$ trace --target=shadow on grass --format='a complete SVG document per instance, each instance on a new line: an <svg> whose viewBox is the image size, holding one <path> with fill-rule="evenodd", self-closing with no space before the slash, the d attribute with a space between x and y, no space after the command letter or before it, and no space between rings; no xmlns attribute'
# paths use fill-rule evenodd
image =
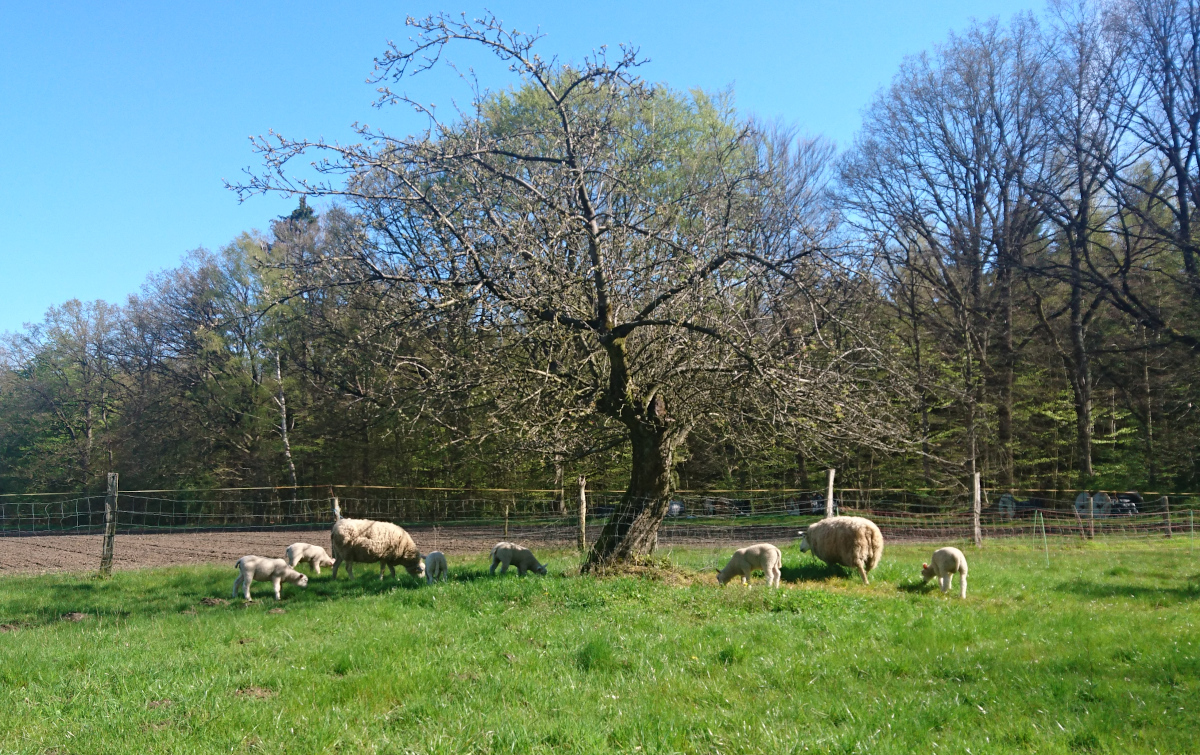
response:
<svg viewBox="0 0 1200 755"><path fill-rule="evenodd" d="M910 579L906 581L896 584L896 589L899 591L918 594L923 594L932 592L938 589L937 583L933 580L927 581L923 581L919 579Z"/></svg>
<svg viewBox="0 0 1200 755"><path fill-rule="evenodd" d="M803 561L797 565L785 565L781 567L781 581L786 582L815 581L827 581L833 579L845 578L855 573L839 565L827 564L818 560L812 559Z"/></svg>
<svg viewBox="0 0 1200 755"><path fill-rule="evenodd" d="M1056 585L1054 589L1059 592L1069 593L1083 598L1100 599L1131 598L1152 601L1166 598L1181 601L1193 601L1200 598L1200 580L1194 577L1181 585L1153 587L1115 583L1105 583L1082 579L1076 579Z"/></svg>

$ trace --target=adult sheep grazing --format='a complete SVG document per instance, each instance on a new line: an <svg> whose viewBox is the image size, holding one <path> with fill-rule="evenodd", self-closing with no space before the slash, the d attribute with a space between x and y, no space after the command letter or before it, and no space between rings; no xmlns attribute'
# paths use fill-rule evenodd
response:
<svg viewBox="0 0 1200 755"><path fill-rule="evenodd" d="M767 543L761 543L737 550L723 569L718 572L717 581L721 586L739 575L746 585L751 574L755 569L762 569L768 587L773 586L778 588L780 583L782 554L775 545Z"/></svg>
<svg viewBox="0 0 1200 755"><path fill-rule="evenodd" d="M425 556L425 576L428 584L432 585L436 581L448 579L448 564L446 558L442 552L438 551L434 551Z"/></svg>
<svg viewBox="0 0 1200 755"><path fill-rule="evenodd" d="M500 575L505 574L510 565L516 565L519 576L523 576L528 570L543 575L547 573L546 567L538 562L530 550L517 544L509 542L498 542L491 551L491 565L489 573L494 575L497 565L501 565Z"/></svg>
<svg viewBox="0 0 1200 755"><path fill-rule="evenodd" d="M348 575L353 579L353 563L380 563L380 580L384 579L384 566L389 567L392 578L396 576L395 565L402 565L410 575L420 578L424 576L425 570L421 555L412 539L405 530L391 523L361 519L342 518L339 508L335 506L335 520L331 532L331 541L334 560L331 576L336 580L339 567L345 562Z"/></svg>
<svg viewBox="0 0 1200 755"><path fill-rule="evenodd" d="M320 575L322 566L332 566L335 562L321 546L298 542L287 547L285 558L288 564L294 568L301 562L308 562L313 569L316 575Z"/></svg>
<svg viewBox="0 0 1200 755"><path fill-rule="evenodd" d="M281 582L293 583L303 588L307 586L308 578L294 569L283 559L247 555L238 560L239 576L234 580L232 596L236 597L240 587L244 589L244 599L250 601L250 587L252 581L269 581L273 583L275 599L281 600Z"/></svg>
<svg viewBox="0 0 1200 755"><path fill-rule="evenodd" d="M921 574L926 584L933 576L937 576L943 593L948 592L952 584L954 573L960 574L960 597L965 600L967 591L968 564L964 554L959 549L952 547L945 547L937 550L932 554L931 563L923 563Z"/></svg>
<svg viewBox="0 0 1200 755"><path fill-rule="evenodd" d="M870 583L866 574L877 566L882 556L884 542L879 528L866 518L850 516L835 516L818 521L798 533L802 536L800 547L801 552L811 551L816 557L829 564L838 564L857 569L865 585Z"/></svg>

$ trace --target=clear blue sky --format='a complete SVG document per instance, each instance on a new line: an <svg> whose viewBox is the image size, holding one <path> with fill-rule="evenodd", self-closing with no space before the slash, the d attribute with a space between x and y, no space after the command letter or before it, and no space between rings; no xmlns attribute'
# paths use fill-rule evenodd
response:
<svg viewBox="0 0 1200 755"><path fill-rule="evenodd" d="M404 17L443 10L477 15L487 6L512 27L545 32L541 51L577 59L599 45L632 42L651 60L644 75L679 88L734 89L740 110L767 118L780 118L845 145L854 135L862 108L892 76L903 57L927 49L974 18L1008 18L1025 9L1041 10L1041 0L897 0L821 2L535 2L495 0L486 6L427 2L110 2L0 2L0 333L40 319L48 307L71 298L123 301L151 272L173 266L184 252L197 247L219 248L244 230L267 227L270 219L290 211L296 200L259 197L241 204L221 184L255 163L246 137L273 129L291 136L348 138L354 120L406 133L413 122L402 110L372 111L373 88L363 82L388 39L407 40ZM444 77L409 86L409 91L442 105L462 89ZM457 54L456 58L477 63L482 82L508 81L496 65Z"/></svg>

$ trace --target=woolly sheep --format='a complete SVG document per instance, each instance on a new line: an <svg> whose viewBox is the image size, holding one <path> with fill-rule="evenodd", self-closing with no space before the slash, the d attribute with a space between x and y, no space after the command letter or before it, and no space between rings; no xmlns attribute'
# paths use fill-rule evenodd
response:
<svg viewBox="0 0 1200 755"><path fill-rule="evenodd" d="M739 575L746 585L751 574L756 569L761 569L765 575L767 586L779 587L780 581L782 555L777 547L768 543L761 543L737 550L723 569L718 572L717 581L722 586Z"/></svg>
<svg viewBox="0 0 1200 755"><path fill-rule="evenodd" d="M944 547L934 551L930 563L923 564L921 573L925 584L936 574L943 593L948 592L952 585L953 577L956 572L960 575L960 595L961 599L966 599L967 587L968 565L964 555L959 549L952 547Z"/></svg>
<svg viewBox="0 0 1200 755"><path fill-rule="evenodd" d="M801 552L811 551L816 557L829 564L836 564L857 569L865 585L870 583L866 574L878 565L883 551L883 537L878 527L868 519L851 516L835 516L818 521L798 533L802 536L800 547Z"/></svg>
<svg viewBox="0 0 1200 755"><path fill-rule="evenodd" d="M499 542L492 548L491 555L492 562L489 573L494 575L497 565L501 565L500 575L505 574L510 565L516 565L520 577L530 570L542 575L547 573L546 567L538 562L530 550L514 543L508 542Z"/></svg>
<svg viewBox="0 0 1200 755"><path fill-rule="evenodd" d="M425 573L421 555L412 539L405 530L391 523L360 519L341 518L340 509L335 505L335 520L331 532L331 540L334 562L331 576L336 579L340 565L345 563L348 575L353 579L353 563L380 563L380 580L384 579L384 566L389 567L392 578L396 576L395 565L402 565L410 575L420 578Z"/></svg>
<svg viewBox="0 0 1200 755"><path fill-rule="evenodd" d="M234 580L232 596L236 598L240 587L244 588L244 596L247 601L251 600L250 589L252 581L272 582L276 601L281 599L281 582L291 582L303 588L307 586L308 577L294 569L283 559L247 555L240 558L236 564L240 575Z"/></svg>
<svg viewBox="0 0 1200 755"><path fill-rule="evenodd" d="M446 558L442 552L438 551L434 551L425 556L425 576L428 584L432 585L435 581L448 579L448 566Z"/></svg>
<svg viewBox="0 0 1200 755"><path fill-rule="evenodd" d="M322 547L306 543L298 542L287 547L285 557L288 564L294 568L301 562L308 562L314 571L316 575L320 575L322 566L332 566L335 562Z"/></svg>

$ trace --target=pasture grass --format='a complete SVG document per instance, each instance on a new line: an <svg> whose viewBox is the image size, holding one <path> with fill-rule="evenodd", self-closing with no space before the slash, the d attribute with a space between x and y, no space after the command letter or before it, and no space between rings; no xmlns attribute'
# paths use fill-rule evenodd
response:
<svg viewBox="0 0 1200 755"><path fill-rule="evenodd" d="M1130 546L1056 546L1048 570L1038 549L990 544L980 552L964 547L971 562L970 594L965 602L920 585L917 572L931 547L890 546L870 585L787 547L782 589L716 587L713 570L733 549L677 549L632 577L580 578L574 553L549 554L550 576L488 577L485 558L451 561L452 581L429 588L409 577L382 582L367 568L354 581L313 578L306 591L287 584L277 606L266 583L254 585L255 603L228 600L235 571L228 566L163 568L119 573L104 581L86 575L12 576L0 581L0 753L248 752L307 753L652 753L929 752L1010 753L1195 752L1200 711L1199 555L1190 555L1186 543L1157 541ZM203 598L226 598L227 604L203 605Z"/></svg>

